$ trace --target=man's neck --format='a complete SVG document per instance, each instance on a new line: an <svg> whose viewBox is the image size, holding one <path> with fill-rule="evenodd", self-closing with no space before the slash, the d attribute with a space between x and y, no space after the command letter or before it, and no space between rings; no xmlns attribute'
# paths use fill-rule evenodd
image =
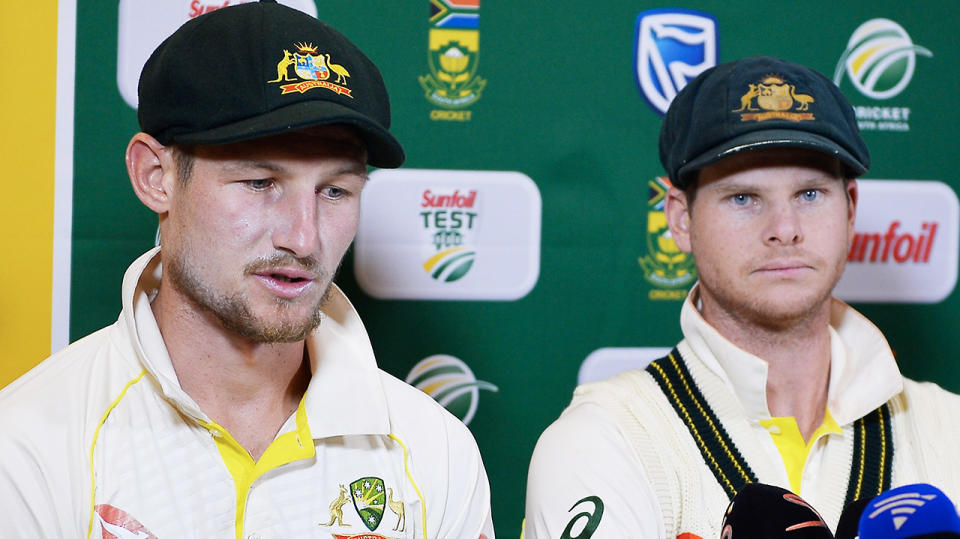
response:
<svg viewBox="0 0 960 539"><path fill-rule="evenodd" d="M306 356L304 342L266 344L253 342L226 330L214 316L195 307L168 287L160 292L151 305L181 387L212 420L223 427L257 460L273 440L281 427L296 409L310 380L309 360Z"/></svg>
<svg viewBox="0 0 960 539"><path fill-rule="evenodd" d="M766 361L769 365L766 386L767 405L772 417L794 417L806 441L821 424L825 416L830 375L831 341L829 326L830 304L829 299L824 306L809 316L790 324L775 327L770 325L754 323L747 319L735 317L705 304L702 313L706 321L728 340L739 348Z"/></svg>

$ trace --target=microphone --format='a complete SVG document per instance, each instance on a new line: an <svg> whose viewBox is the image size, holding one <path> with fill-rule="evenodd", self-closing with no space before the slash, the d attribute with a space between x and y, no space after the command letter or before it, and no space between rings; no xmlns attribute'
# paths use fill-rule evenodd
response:
<svg viewBox="0 0 960 539"><path fill-rule="evenodd" d="M835 539L857 539L859 536L859 525L861 516L870 502L875 498L871 497L869 498L863 498L853 501L844 508L840 516L835 535Z"/></svg>
<svg viewBox="0 0 960 539"><path fill-rule="evenodd" d="M960 538L960 518L952 501L939 489L929 484L919 483L899 487L880 494L868 504L859 521L859 539L916 538L932 539L947 538Z"/></svg>
<svg viewBox="0 0 960 539"><path fill-rule="evenodd" d="M809 539L833 539L833 535L817 511L804 500L792 492L775 486L751 482L740 489L727 508L721 527L721 539Z"/></svg>

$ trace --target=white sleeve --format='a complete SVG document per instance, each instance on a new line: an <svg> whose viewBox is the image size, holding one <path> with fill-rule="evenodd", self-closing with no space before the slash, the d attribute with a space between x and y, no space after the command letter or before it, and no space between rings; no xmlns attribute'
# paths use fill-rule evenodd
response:
<svg viewBox="0 0 960 539"><path fill-rule="evenodd" d="M594 405L584 404L569 409L541 435L533 454L528 475L525 515L525 539L590 539L615 538L666 539L659 504L641 465L615 423L602 409Z"/></svg>
<svg viewBox="0 0 960 539"><path fill-rule="evenodd" d="M448 416L446 425L448 443L447 476L449 480L445 489L446 495L442 520L429 531L431 538L450 539L494 539L494 531L492 521L489 483L477 445L472 435L465 425L452 416Z"/></svg>
<svg viewBox="0 0 960 539"><path fill-rule="evenodd" d="M53 470L46 468L35 450L33 440L18 437L6 429L0 436L0 497L3 507L0 523L0 537L13 539L67 537L76 533L64 528L72 513L69 502L71 486L49 476ZM59 442L52 436L48 444L55 444ZM0 428L9 427L0 420Z"/></svg>

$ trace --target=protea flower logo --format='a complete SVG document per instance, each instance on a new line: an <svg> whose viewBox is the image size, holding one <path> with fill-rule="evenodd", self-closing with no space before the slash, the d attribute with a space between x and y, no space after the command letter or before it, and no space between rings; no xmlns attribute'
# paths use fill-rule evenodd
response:
<svg viewBox="0 0 960 539"><path fill-rule="evenodd" d="M422 220L422 226L427 233L432 247L430 256L423 264L424 270L435 280L445 282L453 282L465 277L473 265L476 252L470 245L472 233L478 222L478 214L476 210L477 190L462 191L457 189L447 193L437 193L428 188L422 195L420 216Z"/></svg>
<svg viewBox="0 0 960 539"><path fill-rule="evenodd" d="M860 93L868 97L879 100L891 98L901 93L911 81L915 68L917 54L929 57L933 54L926 48L914 44L904 28L897 23L888 19L879 18L867 21L857 28L851 36L846 49L839 60L834 73L834 83L839 85L845 70L851 81Z"/></svg>
<svg viewBox="0 0 960 539"><path fill-rule="evenodd" d="M414 366L406 378L406 382L428 394L453 414L469 425L477 410L479 398L479 390L498 392L498 387L488 382L478 381L470 368L461 360L453 356L440 354L427 357Z"/></svg>

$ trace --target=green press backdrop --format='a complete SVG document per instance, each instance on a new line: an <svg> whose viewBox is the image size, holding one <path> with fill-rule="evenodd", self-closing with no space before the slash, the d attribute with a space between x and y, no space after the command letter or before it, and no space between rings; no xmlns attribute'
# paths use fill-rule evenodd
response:
<svg viewBox="0 0 960 539"><path fill-rule="evenodd" d="M904 374L960 391L956 344L960 298L955 291L957 154L960 6L955 2L691 2L661 4L636 0L528 2L481 0L315 0L316 13L355 41L380 66L392 97L394 132L405 146L413 176L396 184L414 195L366 208L361 237L343 264L338 280L364 318L382 369L424 388L469 422L484 457L492 489L497 536L519 536L528 460L538 435L566 406L585 358L598 349L666 347L678 341L680 299L693 278L690 260L672 250L659 222L657 202L663 187L656 143L661 117L655 105L684 79L657 78L655 65L691 66L765 53L805 64L834 78L858 110L873 160L868 179L902 180L940 187L936 194L908 205L913 183L904 184L862 240L886 241L889 256L866 249L859 261L870 287L847 297L888 335ZM160 32L136 10L161 4L180 19L225 2L188 0L108 2L77 0L72 195L69 267L54 270L69 277L70 294L53 316L69 308L69 319L53 329L55 348L116 320L122 272L133 259L154 244L157 221L131 194L123 161L124 146L137 127L135 110L122 93L135 45L128 37ZM361 243L376 236L378 219L410 225L410 252L393 258ZM448 247L465 256L443 273L429 250L446 257ZM451 224L454 211L474 212L476 227ZM450 195L452 203L420 204L426 191ZM412 288L400 286L405 263L419 279ZM514 171L498 192L491 171ZM361 266L360 252L383 267L376 271ZM945 209L925 214L924 206L947 199ZM394 179L375 174L369 188ZM898 276L870 272L885 264ZM939 289L915 293L938 278ZM505 291L497 287L513 279L521 283ZM871 296L873 289L900 293Z"/></svg>

